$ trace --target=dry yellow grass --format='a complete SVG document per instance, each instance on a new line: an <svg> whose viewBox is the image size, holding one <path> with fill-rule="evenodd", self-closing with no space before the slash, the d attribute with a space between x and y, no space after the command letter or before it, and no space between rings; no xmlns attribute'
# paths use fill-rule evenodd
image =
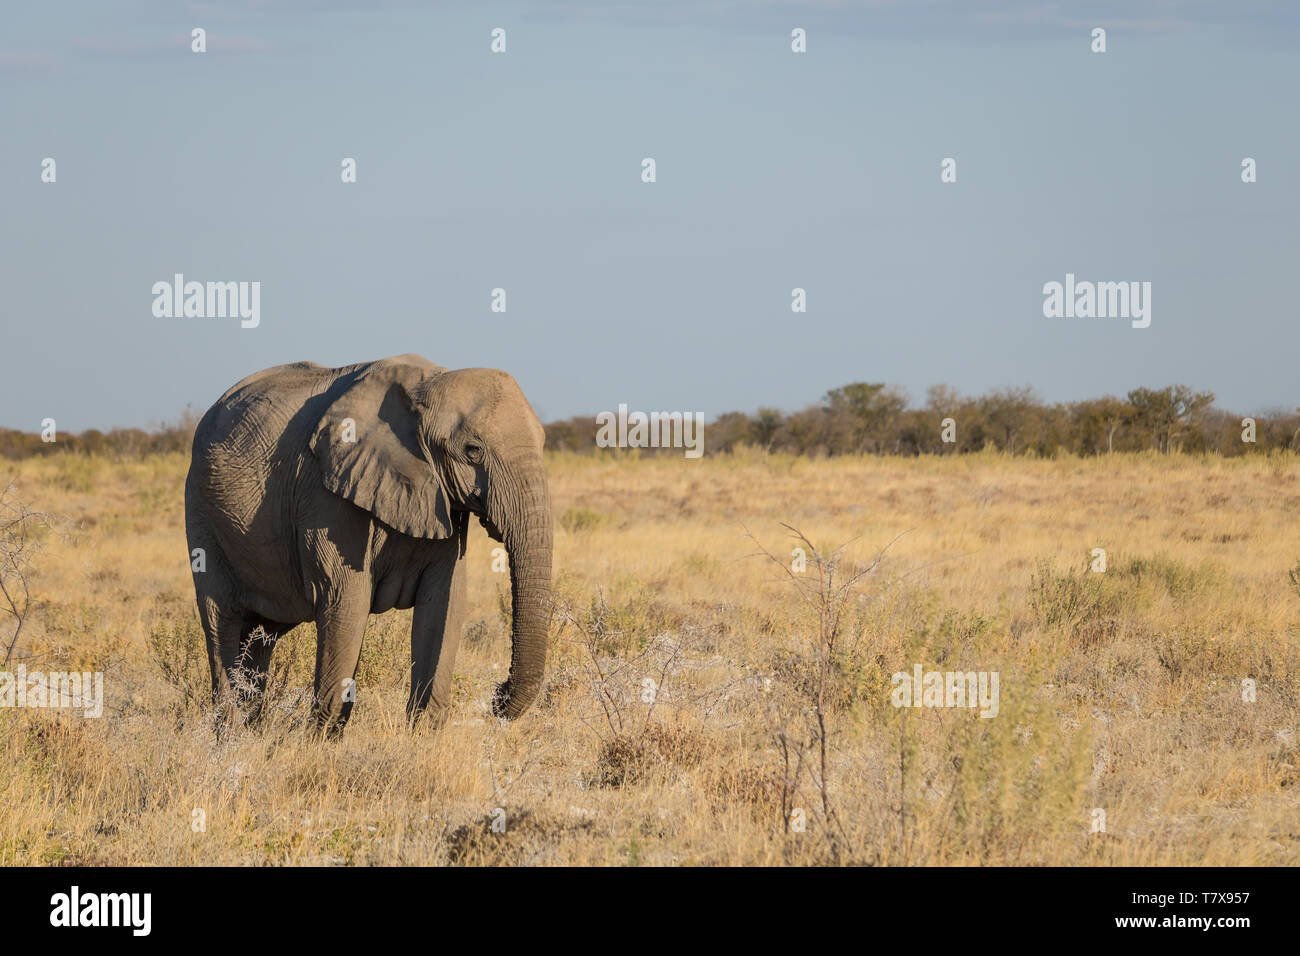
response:
<svg viewBox="0 0 1300 956"><path fill-rule="evenodd" d="M315 640L308 625L281 642L269 726L217 742L201 702L208 681L186 560L180 456L122 463L68 456L0 466L29 505L68 517L72 531L41 551L33 590L39 602L20 650L32 668L104 670L107 712L97 721L54 710L0 709L0 864L755 864L856 862L890 864L1290 864L1300 862L1300 752L1296 749L1300 600L1287 577L1300 555L1300 470L1294 457L1223 460L1149 456L1044 461L986 456L815 461L744 454L715 460L551 457L558 605L545 699L514 726L489 719L486 699L507 663L508 583L491 569L490 541L477 530L469 552L472 610L458 662L453 716L443 730L404 727L409 611L371 619L355 711L342 742L317 742L297 726ZM791 555L783 520L828 549L853 537L842 572L863 565L905 531L855 591L825 692L828 738L826 805L813 770L799 772L795 793L777 741L796 751L813 737L817 620L776 565L754 555L746 529L784 561ZM1000 715L890 706L890 674L925 668L999 672ZM1088 572L1089 552L1106 548L1107 572ZM782 806L807 820L803 832L792 832ZM1256 701L1242 701L1242 679L1257 681ZM1091 832L1095 809L1105 810L1106 833Z"/></svg>

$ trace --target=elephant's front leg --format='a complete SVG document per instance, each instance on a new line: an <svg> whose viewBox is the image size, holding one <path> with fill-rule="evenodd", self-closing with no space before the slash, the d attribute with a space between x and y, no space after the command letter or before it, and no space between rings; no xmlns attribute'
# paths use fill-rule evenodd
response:
<svg viewBox="0 0 1300 956"><path fill-rule="evenodd" d="M453 559L444 565L430 569L429 573L435 575L424 592L425 602L415 605L412 628L412 665L411 686L407 709L408 717L413 722L432 703L431 717L438 725L445 721L449 705L453 666L461 636L466 608L466 576L464 559Z"/></svg>
<svg viewBox="0 0 1300 956"><path fill-rule="evenodd" d="M370 608L370 593L367 587L357 586L350 589L338 600L319 610L317 614L317 645L313 716L318 727L331 735L339 734L349 718L356 698L355 678Z"/></svg>

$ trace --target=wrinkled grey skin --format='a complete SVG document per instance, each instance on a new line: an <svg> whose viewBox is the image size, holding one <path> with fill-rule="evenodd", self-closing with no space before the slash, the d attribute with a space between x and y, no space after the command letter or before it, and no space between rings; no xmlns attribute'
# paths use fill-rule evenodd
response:
<svg viewBox="0 0 1300 956"><path fill-rule="evenodd" d="M314 718L320 728L338 733L351 714L355 676L367 617L394 608L413 608L412 675L407 715L413 720L428 707L441 721L448 703L452 670L465 612L464 544L470 515L477 515L491 536L503 542L509 555L513 606L511 666L492 703L495 714L512 719L523 713L538 694L545 662L552 552L552 517L541 455L545 432L512 376L492 368L449 371L415 354L334 369L307 362L270 368L238 383L207 412L197 428L186 486L186 523L189 548L203 549L207 568L192 575L206 639L215 701L224 714L234 702L255 701L265 681L275 641L302 621L317 625ZM270 640L249 640L259 625Z"/></svg>

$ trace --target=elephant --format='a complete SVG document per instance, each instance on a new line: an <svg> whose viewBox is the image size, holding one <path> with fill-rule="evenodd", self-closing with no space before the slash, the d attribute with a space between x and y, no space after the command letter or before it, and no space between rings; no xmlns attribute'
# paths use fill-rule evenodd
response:
<svg viewBox="0 0 1300 956"><path fill-rule="evenodd" d="M465 553L471 514L508 552L512 601L510 673L492 695L492 713L510 721L522 715L537 696L543 679L549 623L553 526L543 458L544 429L512 375L486 367L448 370L416 354L335 368L305 362L268 368L237 383L206 412L196 429L185 489L186 529L199 614L208 652L214 704L226 717L241 711L255 721L276 641L300 623L314 621L317 631L312 720L326 735L340 735L353 710L357 669L368 615L413 608L408 720L425 714L442 724L448 710L452 671L466 611Z"/></svg>

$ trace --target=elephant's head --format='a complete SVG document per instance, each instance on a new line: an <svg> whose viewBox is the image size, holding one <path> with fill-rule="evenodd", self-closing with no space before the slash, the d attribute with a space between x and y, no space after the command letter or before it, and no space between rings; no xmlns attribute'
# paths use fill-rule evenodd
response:
<svg viewBox="0 0 1300 956"><path fill-rule="evenodd" d="M469 513L478 515L491 536L504 543L510 559L513 612L511 665L508 680L498 687L493 706L497 715L515 719L527 709L541 688L547 645L552 549L552 517L542 458L544 429L514 379L504 371L479 368L448 371L416 355L379 361L357 373L320 419L312 444L328 489L368 511L389 527L413 537L435 539L464 533Z"/></svg>

